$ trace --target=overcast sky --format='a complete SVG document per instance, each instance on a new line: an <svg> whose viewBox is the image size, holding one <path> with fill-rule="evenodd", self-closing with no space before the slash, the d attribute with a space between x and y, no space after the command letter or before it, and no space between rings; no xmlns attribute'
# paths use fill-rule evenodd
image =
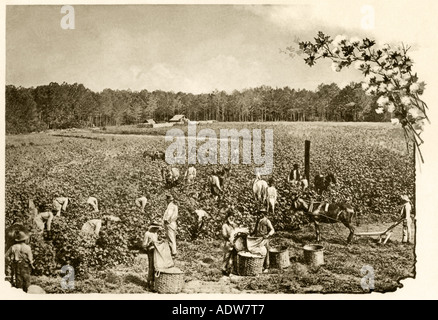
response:
<svg viewBox="0 0 438 320"><path fill-rule="evenodd" d="M333 36L340 34L375 38L379 43L401 41L413 45L413 57L427 54L430 36L435 37L435 28L428 30L421 26L435 20L436 5L431 9L432 1L392 1L327 1L320 3L312 1L289 1L287 5L130 5L73 5L75 17L75 30L65 30L61 28L61 5L27 6L9 5L6 10L6 83L28 87L46 84L53 82L81 83L96 92L106 88L140 90L145 89L152 91L157 89L198 93L210 92L216 89L229 92L262 85L284 87L314 89L321 83L337 82L340 86L360 79L360 74L355 69L334 73L328 60L310 69L299 56L293 59L280 51L293 43L295 38L303 40L312 39L320 29ZM375 23L373 30L364 30L361 24L366 13L362 12L364 3L374 5Z"/></svg>

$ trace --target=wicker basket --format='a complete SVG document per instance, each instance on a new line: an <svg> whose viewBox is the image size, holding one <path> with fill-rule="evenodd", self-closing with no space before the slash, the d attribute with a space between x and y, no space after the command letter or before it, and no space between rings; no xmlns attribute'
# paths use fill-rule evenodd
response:
<svg viewBox="0 0 438 320"><path fill-rule="evenodd" d="M289 254L288 247L284 246L280 246L282 247L274 247L270 248L269 253L270 263L270 267L273 268L281 269L286 268L290 266Z"/></svg>
<svg viewBox="0 0 438 320"><path fill-rule="evenodd" d="M247 252L239 252L238 255L238 265L239 275L244 276L253 276L262 273L263 269L264 256L254 254Z"/></svg>
<svg viewBox="0 0 438 320"><path fill-rule="evenodd" d="M173 268L166 269L155 272L155 291L159 293L170 294L179 293L182 289L184 282L184 273L178 268L173 267Z"/></svg>

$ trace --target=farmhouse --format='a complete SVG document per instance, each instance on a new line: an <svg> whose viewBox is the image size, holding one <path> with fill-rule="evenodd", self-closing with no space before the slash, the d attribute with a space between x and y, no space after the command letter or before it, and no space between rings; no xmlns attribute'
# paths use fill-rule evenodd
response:
<svg viewBox="0 0 438 320"><path fill-rule="evenodd" d="M188 121L189 119L186 118L185 115L174 115L169 121L169 122L174 123L184 123Z"/></svg>

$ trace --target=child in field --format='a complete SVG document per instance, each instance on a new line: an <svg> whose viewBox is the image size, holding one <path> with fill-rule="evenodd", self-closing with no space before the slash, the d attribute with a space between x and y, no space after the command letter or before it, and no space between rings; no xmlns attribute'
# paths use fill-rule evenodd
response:
<svg viewBox="0 0 438 320"><path fill-rule="evenodd" d="M143 243L143 247L146 251L148 256L148 278L147 282L149 287L152 291L154 288L154 275L155 271L154 264L154 252L155 248L154 243L158 242L158 232L162 227L159 221L155 221L150 224L144 238Z"/></svg>
<svg viewBox="0 0 438 320"><path fill-rule="evenodd" d="M10 247L7 252L5 256L7 260L12 266L12 273L15 278L13 285L18 288L20 288L27 292L30 285L30 278L31 270L34 269L33 260L33 255L30 246L25 242L29 239L29 235L22 231L20 231L15 238L15 244Z"/></svg>
<svg viewBox="0 0 438 320"><path fill-rule="evenodd" d="M234 246L233 242L234 234L234 230L238 227L234 220L234 210L228 210L226 213L225 221L222 227L222 236L224 241L223 248L223 256L222 271L223 275L229 275L233 268L233 255L236 252Z"/></svg>

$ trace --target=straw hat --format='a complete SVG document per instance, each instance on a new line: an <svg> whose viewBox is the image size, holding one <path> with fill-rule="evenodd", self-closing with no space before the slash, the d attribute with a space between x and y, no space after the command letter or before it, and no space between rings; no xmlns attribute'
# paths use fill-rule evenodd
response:
<svg viewBox="0 0 438 320"><path fill-rule="evenodd" d="M410 200L408 196L406 195L401 195L401 197L400 198L406 202L410 202Z"/></svg>
<svg viewBox="0 0 438 320"><path fill-rule="evenodd" d="M28 239L29 237L29 235L22 231L19 231L18 235L16 236L14 240L17 242L24 241Z"/></svg>

